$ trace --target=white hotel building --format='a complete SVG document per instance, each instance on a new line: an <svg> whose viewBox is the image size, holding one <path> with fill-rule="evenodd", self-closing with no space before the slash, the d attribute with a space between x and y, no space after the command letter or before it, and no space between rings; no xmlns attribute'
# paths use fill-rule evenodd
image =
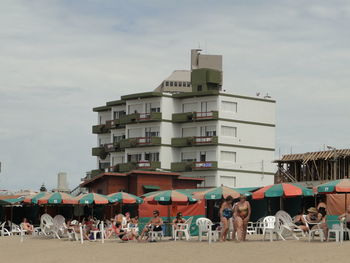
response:
<svg viewBox="0 0 350 263"><path fill-rule="evenodd" d="M137 169L171 171L180 173L184 176L203 178L202 187L208 187L224 185L232 187L251 187L272 184L274 180L275 167L272 163L275 149L275 101L269 98L241 96L222 92L222 56L204 55L197 50L191 50L191 70L176 71L152 92L141 93L122 96L120 100L107 102L105 106L97 107L93 110L98 113L98 125L93 126L93 133L97 134L98 147L93 148L92 154L97 157L97 170L92 171L92 176L104 171L115 172L126 172Z"/></svg>

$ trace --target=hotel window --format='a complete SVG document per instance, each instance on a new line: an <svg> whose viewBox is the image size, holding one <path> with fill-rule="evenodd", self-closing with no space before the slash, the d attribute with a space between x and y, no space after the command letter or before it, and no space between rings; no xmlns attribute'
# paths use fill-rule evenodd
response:
<svg viewBox="0 0 350 263"><path fill-rule="evenodd" d="M165 86L169 86L169 82L167 80L165 83Z"/></svg>
<svg viewBox="0 0 350 263"><path fill-rule="evenodd" d="M185 103L182 105L182 109L184 113L187 112L192 112L197 111L197 103Z"/></svg>
<svg viewBox="0 0 350 263"><path fill-rule="evenodd" d="M227 137L236 138L237 136L237 129L236 127L222 126L221 127L221 135L225 137Z"/></svg>
<svg viewBox="0 0 350 263"><path fill-rule="evenodd" d="M173 86L173 82L171 80L170 84L171 88Z"/></svg>
<svg viewBox="0 0 350 263"><path fill-rule="evenodd" d="M192 162L196 161L196 152L182 152L181 154L181 158L182 162Z"/></svg>
<svg viewBox="0 0 350 263"><path fill-rule="evenodd" d="M159 161L159 152L155 152L153 153L145 153L145 161L153 162L154 161Z"/></svg>
<svg viewBox="0 0 350 263"><path fill-rule="evenodd" d="M148 127L146 128L145 129L145 137L159 137L160 135L160 128L158 127Z"/></svg>
<svg viewBox="0 0 350 263"><path fill-rule="evenodd" d="M216 136L216 126L203 126L205 127L200 127L200 135L203 136L209 137L214 136Z"/></svg>
<svg viewBox="0 0 350 263"><path fill-rule="evenodd" d="M197 128L195 127L184 127L186 128L182 128L182 137L190 137L197 136Z"/></svg>
<svg viewBox="0 0 350 263"><path fill-rule="evenodd" d="M177 87L177 82L174 82L174 86Z"/></svg>
<svg viewBox="0 0 350 263"><path fill-rule="evenodd" d="M142 154L128 154L127 157L127 161L130 162L140 162L142 159Z"/></svg>
<svg viewBox="0 0 350 263"><path fill-rule="evenodd" d="M227 162L236 163L236 157L237 159L236 154L237 156L236 152L226 151L221 151L221 159L223 162Z"/></svg>
<svg viewBox="0 0 350 263"><path fill-rule="evenodd" d="M226 101L222 101L222 110L226 112L235 113L237 112L237 103L235 102Z"/></svg>
<svg viewBox="0 0 350 263"><path fill-rule="evenodd" d="M133 138L142 137L142 129L140 128L131 128L133 129L128 129L128 138Z"/></svg>

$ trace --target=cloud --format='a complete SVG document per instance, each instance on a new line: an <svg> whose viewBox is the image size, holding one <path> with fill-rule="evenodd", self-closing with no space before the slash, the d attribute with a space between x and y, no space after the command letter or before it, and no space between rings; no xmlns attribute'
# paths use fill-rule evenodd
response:
<svg viewBox="0 0 350 263"><path fill-rule="evenodd" d="M289 152L292 145L294 153L321 149L323 144L329 144L341 148L350 147L347 132L350 126L347 121L350 111L347 101L350 95L348 87L349 77L350 38L347 27L350 17L350 4L346 1L190 1L43 1L7 0L0 3L0 97L0 161L4 164L0 179L1 188L38 188L43 181L50 189L55 187L57 171L68 171L71 186L77 185L84 172L94 168L95 162L90 149L96 144L96 138L91 133L91 127L98 117L90 109L128 93L147 91L156 87L172 70L189 68L189 50L200 46L210 53L224 55L224 77L225 89L233 93L253 95L258 91L272 95L277 101L277 147L283 153Z"/></svg>

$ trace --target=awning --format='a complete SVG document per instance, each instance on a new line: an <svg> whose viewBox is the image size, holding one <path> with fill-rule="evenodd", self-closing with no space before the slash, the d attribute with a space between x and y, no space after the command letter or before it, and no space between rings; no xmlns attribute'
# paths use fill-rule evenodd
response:
<svg viewBox="0 0 350 263"><path fill-rule="evenodd" d="M151 185L143 185L143 188L147 190L160 190L160 187L159 186Z"/></svg>

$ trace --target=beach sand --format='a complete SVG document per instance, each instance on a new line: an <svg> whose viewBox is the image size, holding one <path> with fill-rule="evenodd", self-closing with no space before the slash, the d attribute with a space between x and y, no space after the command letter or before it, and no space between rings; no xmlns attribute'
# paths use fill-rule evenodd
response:
<svg viewBox="0 0 350 263"><path fill-rule="evenodd" d="M57 262L61 263L70 262L78 263L101 262L145 263L150 262L156 263L161 262L174 262L178 263L195 262L208 262L212 263L219 262L256 262L260 263L269 262L315 262L319 263L328 262L348 262L350 257L350 242L345 242L341 244L333 242L323 242L315 241L310 243L305 240L293 241L295 240L268 242L270 241L261 242L261 236L249 236L250 241L238 243L233 241L223 243L217 242L210 245L206 242L199 242L195 239L188 242L184 241L179 241L175 242L166 240L154 243L144 242L121 242L117 240L108 240L103 244L100 242L86 242L83 244L66 240L48 239L43 238L25 237L24 242L22 244L19 237L0 237L0 254L1 262L7 263L18 262L34 263L49 262Z"/></svg>

